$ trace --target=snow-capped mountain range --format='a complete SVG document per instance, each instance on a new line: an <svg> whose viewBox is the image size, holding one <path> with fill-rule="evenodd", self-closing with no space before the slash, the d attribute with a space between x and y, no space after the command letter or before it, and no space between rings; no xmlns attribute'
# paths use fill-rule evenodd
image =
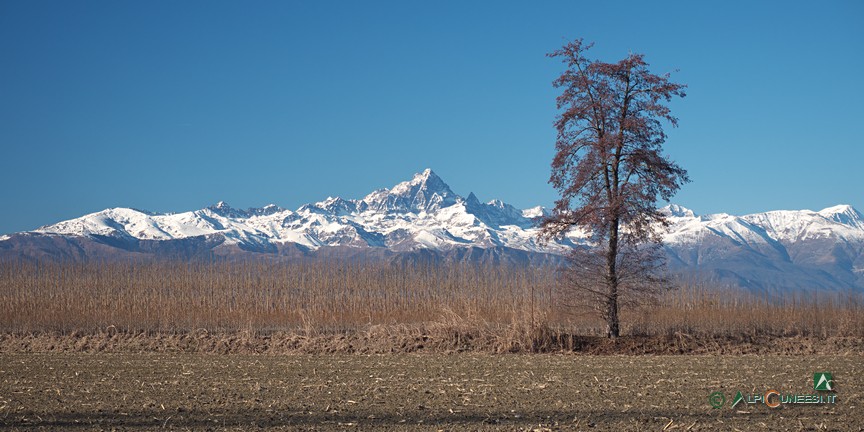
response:
<svg viewBox="0 0 864 432"><path fill-rule="evenodd" d="M377 190L358 200L329 197L322 201L304 205L293 211L273 205L245 210L235 209L223 201L201 210L171 214L158 214L127 208L113 208L36 229L32 233L132 240L162 241L212 235L224 236L224 243L254 249L262 245L292 243L311 250L329 246L382 247L395 251L407 251L421 248L443 250L469 245L481 247L501 246L535 252L564 252L562 245L540 246L536 237L535 219L543 214L543 208L520 210L496 200L483 204L471 193L467 198L457 195L432 170L428 169L389 189Z"/></svg>
<svg viewBox="0 0 864 432"><path fill-rule="evenodd" d="M291 210L272 205L244 210L236 209L223 202L196 211L162 214L126 208L113 208L26 232L0 236L0 257L78 259L116 257L177 256L181 257L249 255L283 258L340 255L384 257L389 259L422 256L438 258L530 262L556 261L572 247L585 244L584 237L577 231L558 242L542 243L537 240L537 221L548 212L542 207L519 209L496 199L483 204L472 192L466 198L457 194L429 168L388 189L377 190L360 199L329 198ZM711 281L756 289L782 285L795 288L861 289L864 285L864 217L855 209L844 204L819 211L775 211L742 216L718 214L700 216L682 206L665 206L671 224L663 236L671 270Z"/></svg>

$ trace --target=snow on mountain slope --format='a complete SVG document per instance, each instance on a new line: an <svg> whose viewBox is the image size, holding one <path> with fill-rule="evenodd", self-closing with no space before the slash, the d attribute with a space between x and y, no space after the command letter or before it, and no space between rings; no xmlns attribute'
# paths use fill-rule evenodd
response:
<svg viewBox="0 0 864 432"><path fill-rule="evenodd" d="M807 210L785 211L772 211L742 216L720 214L697 216L690 210L673 204L663 209L672 224L664 238L664 242L671 244L699 243L707 236L721 236L744 244L767 243L779 243L788 244L806 240L834 238L840 240L864 241L864 226L860 213L849 205L834 206L817 212Z"/></svg>
<svg viewBox="0 0 864 432"><path fill-rule="evenodd" d="M676 204L669 204L661 209L661 213L665 214L667 217L684 218L689 217L691 218L696 216L692 210Z"/></svg>
<svg viewBox="0 0 864 432"><path fill-rule="evenodd" d="M361 200L357 207L361 211L371 210L376 211L424 213L430 213L455 203L458 197L431 169L426 169L421 173L415 174L412 180L400 183L389 189L381 189L371 193Z"/></svg>
<svg viewBox="0 0 864 432"><path fill-rule="evenodd" d="M537 238L537 222L550 211L542 207L517 209L499 200L482 203L472 192L466 197L458 195L430 169L388 189L379 189L360 199L328 198L320 202L305 204L293 212L271 204L261 208L236 209L223 202L198 210L179 213L156 214L127 208L113 208L40 228L32 232L0 237L0 251L11 251L30 240L26 236L66 236L90 239L103 245L124 247L135 242L161 241L165 243L187 239L208 247L221 244L234 245L246 251L273 252L290 245L305 250L317 251L327 247L372 248L394 252L426 251L455 252L476 248L491 251L500 248L535 253L563 254L576 245L586 245L585 234L575 231L559 242L540 243ZM864 216L850 205L840 205L820 210L773 211L742 216L725 214L699 215L684 207L673 204L661 209L671 223L662 233L671 268L710 273L746 286L760 286L766 280L776 284L805 286L864 287ZM47 241L31 248L44 252Z"/></svg>
<svg viewBox="0 0 864 432"><path fill-rule="evenodd" d="M523 216L523 211L497 200L482 205L473 193L467 198L459 197L432 170L428 169L389 189L380 189L359 200L330 197L320 202L303 205L295 211L286 210L271 204L259 209L242 210L233 208L223 201L201 210L174 214L156 214L121 208L109 209L34 230L38 233L92 237L99 236L145 240L168 240L216 234L223 236L229 244L295 243L313 249L325 246L384 247L396 250L432 249L441 250L468 246L489 247L501 246L535 252L564 252L567 246L560 244L541 245L536 238L537 229L533 218ZM533 208L531 212L543 214L544 208Z"/></svg>
<svg viewBox="0 0 864 432"><path fill-rule="evenodd" d="M522 216L529 219L536 219L547 216L551 215L551 211L541 206L536 206L526 209L522 209Z"/></svg>
<svg viewBox="0 0 864 432"><path fill-rule="evenodd" d="M864 216L850 205L840 205L824 209L818 212L818 214L827 219L853 228L864 229Z"/></svg>
<svg viewBox="0 0 864 432"><path fill-rule="evenodd" d="M664 243L671 244L701 243L707 236L715 236L727 238L738 244L764 244L773 242L775 240L766 235L765 230L760 227L749 222L743 218L723 213L696 217L691 210L683 209L687 211L675 211L668 218L671 224L664 237ZM685 216L674 216L679 213ZM677 206L680 210L684 207Z"/></svg>

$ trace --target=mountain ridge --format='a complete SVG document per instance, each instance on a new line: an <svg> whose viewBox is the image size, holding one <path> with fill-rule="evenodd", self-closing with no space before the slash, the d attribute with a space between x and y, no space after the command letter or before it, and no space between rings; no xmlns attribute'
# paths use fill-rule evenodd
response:
<svg viewBox="0 0 864 432"><path fill-rule="evenodd" d="M127 208L111 208L24 232L0 236L0 257L79 256L85 259L126 252L157 256L165 250L180 250L187 254L225 253L264 254L330 254L334 248L360 255L394 255L484 256L505 261L510 254L522 262L560 257L573 247L589 247L585 234L575 230L557 241L539 242L537 222L550 211L540 206L520 210L495 198L483 204L473 192L463 198L429 168L402 183L374 191L359 199L331 197L290 210L271 204L258 208L236 209L222 201L201 209L178 213L156 213ZM807 283L833 289L864 289L864 216L852 206L843 204L819 210L781 210L738 216L721 213L701 216L683 206L671 204L661 209L671 222L662 235L671 270L756 289L778 284L804 289ZM53 240L49 237L63 237L64 241Z"/></svg>

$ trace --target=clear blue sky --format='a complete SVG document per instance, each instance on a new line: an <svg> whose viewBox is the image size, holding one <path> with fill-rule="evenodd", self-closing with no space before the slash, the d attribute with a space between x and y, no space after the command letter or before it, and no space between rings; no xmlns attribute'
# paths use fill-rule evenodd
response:
<svg viewBox="0 0 864 432"><path fill-rule="evenodd" d="M543 55L577 36L595 42L594 56L612 62L632 51L644 53L656 73L680 69L673 77L689 85L688 98L673 104L681 126L670 133L666 151L691 173L692 181L673 200L700 213L725 212L740 214L773 209L821 208L846 202L864 211L864 143L860 134L864 121L864 1L790 2L481 2L379 2L3 1L0 15L0 233L24 230L116 206L175 212L201 208L222 199L239 208L275 203L290 209L333 195L354 198L405 179L431 166L458 194L476 193L481 200L499 198L520 207L552 204L556 194L547 184L554 140L555 92L550 83L562 66Z"/></svg>

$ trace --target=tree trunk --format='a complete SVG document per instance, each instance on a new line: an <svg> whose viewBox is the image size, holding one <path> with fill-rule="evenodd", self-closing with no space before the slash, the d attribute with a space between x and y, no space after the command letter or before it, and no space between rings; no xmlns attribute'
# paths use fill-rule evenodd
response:
<svg viewBox="0 0 864 432"><path fill-rule="evenodd" d="M618 239L619 223L618 218L613 218L610 228L607 256L607 299L606 310L607 330L606 328L607 337L614 339L620 337L620 331L618 311L618 280L617 269Z"/></svg>
<svg viewBox="0 0 864 432"><path fill-rule="evenodd" d="M607 337L614 340L620 336L620 330L618 312L617 287L610 287L610 294L607 306Z"/></svg>

